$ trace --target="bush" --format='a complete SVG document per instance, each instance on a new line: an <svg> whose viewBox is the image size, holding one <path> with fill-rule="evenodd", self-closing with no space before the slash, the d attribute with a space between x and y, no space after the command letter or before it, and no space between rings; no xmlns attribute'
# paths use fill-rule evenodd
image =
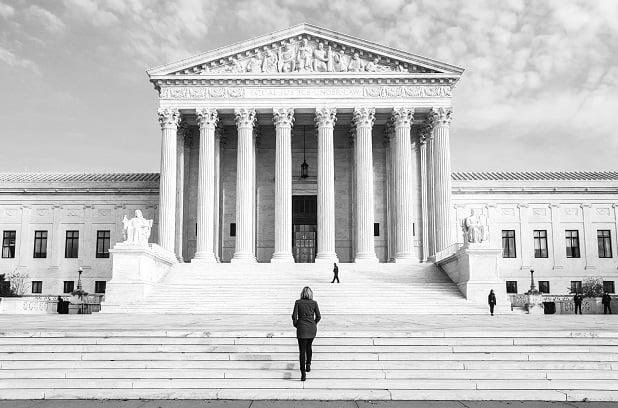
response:
<svg viewBox="0 0 618 408"><path fill-rule="evenodd" d="M604 293L603 280L604 279L596 277L598 278L586 278L582 283L582 295L587 298L601 297Z"/></svg>

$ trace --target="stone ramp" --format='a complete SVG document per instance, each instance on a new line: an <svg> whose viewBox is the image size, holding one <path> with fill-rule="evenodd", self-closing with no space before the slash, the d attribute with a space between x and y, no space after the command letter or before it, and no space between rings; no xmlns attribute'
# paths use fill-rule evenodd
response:
<svg viewBox="0 0 618 408"><path fill-rule="evenodd" d="M375 316L366 325L361 317L330 316L325 329L320 328L315 342L312 369L306 382L300 382L296 340L292 329L281 330L281 325L266 322L273 331L238 329L240 320L224 316L201 316L177 317L174 323L161 317L159 330L151 328L158 316L126 315L122 321L105 323L112 315L100 315L93 319L71 319L62 331L59 318L34 330L23 324L0 333L0 399L208 399L415 400L494 400L513 399L565 401L570 400L618 400L618 331L593 329L588 320L580 319L579 330L564 329L570 320L554 318L544 325L536 316L515 317L514 324L486 316L445 317L442 330L439 320L431 317L401 316L399 322L392 324L390 316ZM337 320L345 327L334 331ZM246 318L245 327L251 327L251 318ZM526 330L526 321L535 322Z"/></svg>
<svg viewBox="0 0 618 408"><path fill-rule="evenodd" d="M336 314L425 314L429 313L450 314L473 314L486 313L486 308L467 301L443 271L431 264L404 265L400 264L339 264L341 284L332 283L332 264L257 264L249 265L227 264L179 264L154 288L145 301L122 304L103 303L102 313L199 313L248 314L291 314L290 302L298 298L301 290L305 286L311 287L323 313Z"/></svg>

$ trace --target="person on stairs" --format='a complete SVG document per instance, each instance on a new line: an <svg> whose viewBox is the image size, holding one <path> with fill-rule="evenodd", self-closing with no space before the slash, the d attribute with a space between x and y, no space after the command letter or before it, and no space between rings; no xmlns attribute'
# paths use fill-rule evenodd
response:
<svg viewBox="0 0 618 408"><path fill-rule="evenodd" d="M602 303L604 307L604 314L607 314L609 311L609 314L612 314L611 305L611 297L608 292L605 292L605 293L602 298Z"/></svg>
<svg viewBox="0 0 618 408"><path fill-rule="evenodd" d="M301 381L306 381L306 372L311 372L312 350L312 344L317 332L317 323L320 321L321 317L317 302L313 300L313 293L310 287L304 287L301 292L300 298L295 302L292 316L293 324L297 331L297 337L299 348L299 357L301 376Z"/></svg>
<svg viewBox="0 0 618 408"><path fill-rule="evenodd" d="M338 276L338 268L337 263L334 263L333 274L334 274L333 279L331 282L332 283L336 282L335 281L336 279L337 283L340 283Z"/></svg>
<svg viewBox="0 0 618 408"><path fill-rule="evenodd" d="M494 308L496 304L496 297L492 288L488 296L488 302L491 316L495 315L494 314Z"/></svg>
<svg viewBox="0 0 618 408"><path fill-rule="evenodd" d="M576 292L576 293L574 296L575 314L578 314L578 310L580 315L582 314L582 305L583 297L580 293Z"/></svg>

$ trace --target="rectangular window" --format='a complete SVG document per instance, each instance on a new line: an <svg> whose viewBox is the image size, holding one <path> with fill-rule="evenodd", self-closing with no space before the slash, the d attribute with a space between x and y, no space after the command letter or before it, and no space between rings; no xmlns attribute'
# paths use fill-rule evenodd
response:
<svg viewBox="0 0 618 408"><path fill-rule="evenodd" d="M380 224L378 223L374 223L374 236L375 236L379 237L380 235Z"/></svg>
<svg viewBox="0 0 618 408"><path fill-rule="evenodd" d="M41 294L42 292L42 281L32 281L32 294Z"/></svg>
<svg viewBox="0 0 618 408"><path fill-rule="evenodd" d="M566 254L567 258L580 258L579 239L578 230L566 230Z"/></svg>
<svg viewBox="0 0 618 408"><path fill-rule="evenodd" d="M517 292L517 281L506 281L506 288L507 294L516 294Z"/></svg>
<svg viewBox="0 0 618 408"><path fill-rule="evenodd" d="M67 231L66 230L65 253L65 258L78 258L78 251L79 231L75 230Z"/></svg>
<svg viewBox="0 0 618 408"><path fill-rule="evenodd" d="M599 258L612 258L611 235L610 230L597 230L598 250L598 254Z"/></svg>
<svg viewBox="0 0 618 408"><path fill-rule="evenodd" d="M235 237L236 235L236 223L230 223L230 237Z"/></svg>
<svg viewBox="0 0 618 408"><path fill-rule="evenodd" d="M502 253L503 258L516 258L515 234L515 230L502 230L502 243L503 255Z"/></svg>
<svg viewBox="0 0 618 408"><path fill-rule="evenodd" d="M47 250L47 231L35 231L34 246L34 251L33 258L46 258Z"/></svg>
<svg viewBox="0 0 618 408"><path fill-rule="evenodd" d="M604 292L609 293L615 293L615 288L614 281L604 281L603 284Z"/></svg>
<svg viewBox="0 0 618 408"><path fill-rule="evenodd" d="M550 286L549 281L538 281L539 288L539 292L549 294L550 292Z"/></svg>
<svg viewBox="0 0 618 408"><path fill-rule="evenodd" d="M16 231L3 231L2 252L2 258L15 258L15 249Z"/></svg>
<svg viewBox="0 0 618 408"><path fill-rule="evenodd" d="M534 248L534 258L548 258L547 234L547 230L533 230Z"/></svg>
<svg viewBox="0 0 618 408"><path fill-rule="evenodd" d="M582 281L571 281L571 293L581 293L582 291Z"/></svg>
<svg viewBox="0 0 618 408"><path fill-rule="evenodd" d="M96 254L96 258L109 258L110 238L110 230L98 230L97 233Z"/></svg>
<svg viewBox="0 0 618 408"><path fill-rule="evenodd" d="M63 290L64 293L69 293L73 292L74 288L74 281L64 281Z"/></svg>
<svg viewBox="0 0 618 408"><path fill-rule="evenodd" d="M106 289L106 281L95 281L95 293L100 294L104 294Z"/></svg>

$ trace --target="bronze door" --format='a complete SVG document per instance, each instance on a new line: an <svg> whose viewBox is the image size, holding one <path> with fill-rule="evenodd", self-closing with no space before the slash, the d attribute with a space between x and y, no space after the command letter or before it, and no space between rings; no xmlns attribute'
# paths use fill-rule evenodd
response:
<svg viewBox="0 0 618 408"><path fill-rule="evenodd" d="M296 263L314 263L317 247L317 196L293 196L293 232L292 237L293 255Z"/></svg>

